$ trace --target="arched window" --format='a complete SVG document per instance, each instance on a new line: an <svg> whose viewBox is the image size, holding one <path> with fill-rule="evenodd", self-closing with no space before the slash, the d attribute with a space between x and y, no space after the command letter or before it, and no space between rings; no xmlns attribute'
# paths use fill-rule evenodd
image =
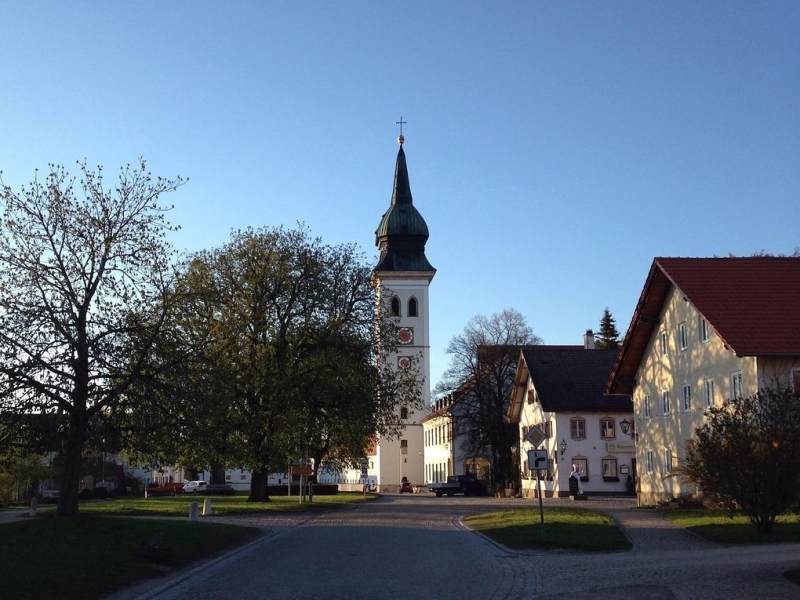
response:
<svg viewBox="0 0 800 600"><path fill-rule="evenodd" d="M391 316L400 316L400 301L398 297L394 296L391 300Z"/></svg>
<svg viewBox="0 0 800 600"><path fill-rule="evenodd" d="M416 298L413 297L408 300L408 317L418 317L418 304Z"/></svg>

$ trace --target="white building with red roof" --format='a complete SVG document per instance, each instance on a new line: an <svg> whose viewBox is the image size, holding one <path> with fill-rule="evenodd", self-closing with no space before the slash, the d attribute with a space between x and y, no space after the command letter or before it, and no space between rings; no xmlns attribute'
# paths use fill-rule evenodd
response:
<svg viewBox="0 0 800 600"><path fill-rule="evenodd" d="M537 487L536 474L527 458L527 451L535 449L526 436L531 428L538 428L546 436L538 448L544 450L548 458L548 468L540 473L542 495L549 497L570 496L570 478L573 466L580 475L582 493L596 495L618 495L628 493L635 469L635 450L630 396L623 394L610 395L603 392L617 352L613 349L595 349L591 331L587 331L584 345L535 345L523 347L519 354L514 385L507 411L508 421L519 425L521 490L524 497L535 496Z"/></svg>
<svg viewBox="0 0 800 600"><path fill-rule="evenodd" d="M634 314L609 379L608 393L632 395L636 430L637 490L640 504L649 505L693 494L697 491L674 473L685 456L686 443L704 420L704 411L733 397L752 395L760 389L793 387L800 394L800 258L780 257L751 257L747 258L654 258Z"/></svg>

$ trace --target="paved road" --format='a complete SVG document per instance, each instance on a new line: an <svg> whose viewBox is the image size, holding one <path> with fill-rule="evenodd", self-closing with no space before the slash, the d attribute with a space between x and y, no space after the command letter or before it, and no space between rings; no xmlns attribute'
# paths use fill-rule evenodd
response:
<svg viewBox="0 0 800 600"><path fill-rule="evenodd" d="M630 532L635 550L619 553L583 554L561 551L509 552L458 525L461 515L504 505L518 505L531 501L509 500L385 496L377 501L300 520L298 516L262 518L255 517L239 520L271 529L271 536L230 558L203 569L186 580L152 597L164 600L183 598L356 599L362 598L487 599L493 600L547 597L596 600L644 598L648 600L756 598L766 600L799 597L796 588L782 578L781 572L800 563L800 544L738 547L728 548L700 541L684 531L668 528L659 536L660 517L633 511L629 502L589 501L584 505L613 513Z"/></svg>

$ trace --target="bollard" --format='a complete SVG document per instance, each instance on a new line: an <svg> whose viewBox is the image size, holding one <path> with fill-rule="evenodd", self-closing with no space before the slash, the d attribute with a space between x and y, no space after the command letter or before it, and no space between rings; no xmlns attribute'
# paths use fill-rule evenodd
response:
<svg viewBox="0 0 800 600"><path fill-rule="evenodd" d="M212 512L211 498L208 497L204 498L202 513L203 516L209 516L213 513Z"/></svg>
<svg viewBox="0 0 800 600"><path fill-rule="evenodd" d="M36 495L31 496L31 501L29 515L31 517L35 517L37 516L38 506L38 499Z"/></svg>
<svg viewBox="0 0 800 600"><path fill-rule="evenodd" d="M198 503L195 501L190 504L190 508L189 517L191 521L197 521L198 517Z"/></svg>

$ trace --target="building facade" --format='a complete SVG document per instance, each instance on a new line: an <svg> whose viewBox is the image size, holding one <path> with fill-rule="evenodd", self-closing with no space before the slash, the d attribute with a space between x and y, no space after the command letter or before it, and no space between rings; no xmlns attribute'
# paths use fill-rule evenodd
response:
<svg viewBox="0 0 800 600"><path fill-rule="evenodd" d="M453 442L453 417L445 408L433 412L423 419L424 451L424 457L425 483L436 483L446 481L448 476L460 474L455 472L455 464Z"/></svg>
<svg viewBox="0 0 800 600"><path fill-rule="evenodd" d="M583 346L530 346L523 348L520 354L508 413L509 421L519 424L519 435L521 490L524 497L534 497L537 487L536 474L528 463L527 451L535 448L526 437L530 429L537 428L546 435L539 448L546 451L549 462L548 471L540 473L542 494L548 497L569 496L569 479L574 466L581 474L582 493L598 495L624 494L632 490L636 467L632 406L628 395L605 395L604 388L616 355L616 350L598 350L588 343Z"/></svg>
<svg viewBox="0 0 800 600"><path fill-rule="evenodd" d="M390 206L383 215L375 232L375 243L379 251L379 261L373 271L373 283L377 290L377 311L388 311L397 327L396 351L389 357L390 367L398 369L409 368L412 364L418 371L420 395L419 409L402 409L398 417L401 427L397 437L378 437L372 455L368 457L373 466L369 474L376 481L378 492L397 492L405 479L413 485L422 485L425 481L423 429L422 421L430 404L429 303L428 289L436 271L425 256L425 245L429 235L427 225L413 203L403 143L404 139L400 136Z"/></svg>
<svg viewBox="0 0 800 600"><path fill-rule="evenodd" d="M793 386L800 392L800 319L797 309L800 304L800 258L753 257L707 259L685 258L655 258L609 383L609 392L631 393L634 405L636 436L636 456L639 469L637 493L640 505L650 505L696 494L697 490L677 475L676 470L686 453L686 443L704 422L704 410L721 405L731 398L749 396L764 388L782 388Z"/></svg>

